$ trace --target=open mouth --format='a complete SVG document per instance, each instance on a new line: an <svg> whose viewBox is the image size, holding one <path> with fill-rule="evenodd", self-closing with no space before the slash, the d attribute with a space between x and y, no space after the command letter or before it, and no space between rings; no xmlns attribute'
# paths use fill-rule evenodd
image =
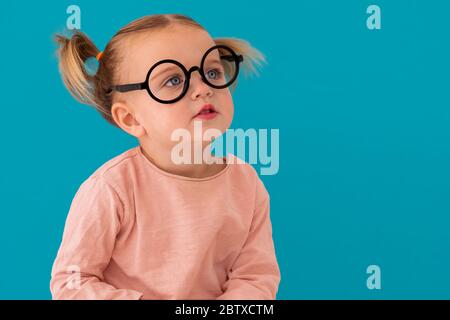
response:
<svg viewBox="0 0 450 320"><path fill-rule="evenodd" d="M206 114L215 113L217 112L211 109L206 109L201 111L196 115Z"/></svg>
<svg viewBox="0 0 450 320"><path fill-rule="evenodd" d="M207 120L212 119L219 113L217 112L212 104L207 104L202 107L202 108L197 114L194 118L198 118Z"/></svg>

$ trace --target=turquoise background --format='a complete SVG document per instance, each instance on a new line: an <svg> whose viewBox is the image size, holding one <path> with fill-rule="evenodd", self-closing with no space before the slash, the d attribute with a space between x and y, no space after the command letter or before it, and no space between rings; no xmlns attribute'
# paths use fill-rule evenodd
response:
<svg viewBox="0 0 450 320"><path fill-rule="evenodd" d="M58 73L52 34L63 29L67 20L66 8L74 3L81 7L81 27L101 49L118 29L135 18L153 13L182 13L192 17L205 26L213 37L232 36L246 39L266 55L268 63L257 78L241 78L234 97L236 112L232 128L280 128L280 171L276 176L261 176L271 196L271 213L275 244L282 275L277 299L387 299L450 298L450 146L450 89L449 2L417 0L267 1L51 1L3 2L0 6L0 31L1 141L2 145L0 189L1 200L0 247L0 299L50 299L50 272L61 238L70 203L80 184L98 167L111 158L136 145L135 139L104 121L96 111L75 101L64 88ZM373 31L366 28L366 8L371 4L380 5L382 12L382 29ZM368 290L366 268L373 263L381 267L382 290Z"/></svg>

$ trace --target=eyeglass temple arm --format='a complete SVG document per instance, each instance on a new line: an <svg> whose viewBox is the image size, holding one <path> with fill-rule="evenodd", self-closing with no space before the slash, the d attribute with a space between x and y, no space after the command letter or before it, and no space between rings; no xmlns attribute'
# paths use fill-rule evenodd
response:
<svg viewBox="0 0 450 320"><path fill-rule="evenodd" d="M122 92L122 93L136 90L140 90L145 89L145 82L141 83L139 83L120 85L112 86L110 90L110 92L115 91Z"/></svg>
<svg viewBox="0 0 450 320"><path fill-rule="evenodd" d="M221 58L230 62L234 61L235 60L233 56L234 55L221 55ZM242 55L238 55L238 61L241 62L243 61L243 57Z"/></svg>

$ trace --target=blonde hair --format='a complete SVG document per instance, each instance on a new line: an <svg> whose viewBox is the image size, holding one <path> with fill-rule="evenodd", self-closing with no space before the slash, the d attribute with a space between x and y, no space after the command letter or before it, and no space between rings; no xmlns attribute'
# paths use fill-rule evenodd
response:
<svg viewBox="0 0 450 320"><path fill-rule="evenodd" d="M73 97L82 103L95 107L108 122L118 127L111 115L111 110L114 94L107 94L108 90L114 85L117 78L117 71L120 59L120 43L123 39L139 32L162 29L175 24L184 25L205 30L202 26L188 16L176 14L157 14L142 17L129 23L118 31L109 42L102 53L97 72L93 75L86 71L85 64L87 59L96 57L100 51L85 33L76 30L70 38L61 34L55 35L55 40L59 46L57 53L59 60L59 69L65 85ZM244 40L235 38L214 38L215 43L225 45L244 57L243 66L244 74L258 74L256 67L266 61L264 55ZM233 90L237 82L235 81L232 86Z"/></svg>

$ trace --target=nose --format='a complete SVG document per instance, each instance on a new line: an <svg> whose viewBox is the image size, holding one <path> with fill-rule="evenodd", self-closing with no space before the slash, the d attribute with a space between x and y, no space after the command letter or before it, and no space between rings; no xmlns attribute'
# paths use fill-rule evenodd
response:
<svg viewBox="0 0 450 320"><path fill-rule="evenodd" d="M210 97L213 95L213 91L211 87L206 84L201 77L201 76L198 72L194 74L192 74L190 81L190 87L192 91L191 94L191 99L196 100L203 97Z"/></svg>

